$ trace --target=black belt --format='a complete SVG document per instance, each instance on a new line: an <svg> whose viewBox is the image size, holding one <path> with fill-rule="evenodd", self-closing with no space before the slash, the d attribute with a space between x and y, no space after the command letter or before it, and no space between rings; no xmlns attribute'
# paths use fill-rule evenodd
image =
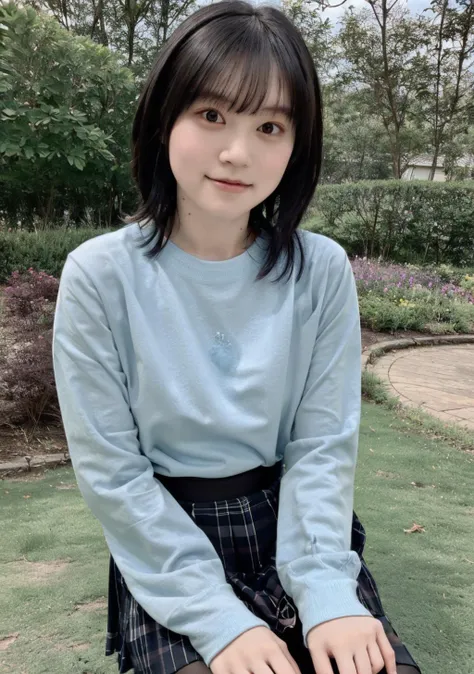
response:
<svg viewBox="0 0 474 674"><path fill-rule="evenodd" d="M165 476L154 472L154 477L160 481L177 501L191 501L198 502L227 500L249 495L263 489L268 489L281 476L282 468L281 461L270 467L260 466L254 469L232 476L221 478L177 477Z"/></svg>

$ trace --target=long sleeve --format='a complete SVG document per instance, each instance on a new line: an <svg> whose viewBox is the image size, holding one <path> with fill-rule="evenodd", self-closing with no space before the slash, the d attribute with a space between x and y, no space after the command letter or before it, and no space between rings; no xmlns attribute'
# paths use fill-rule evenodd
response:
<svg viewBox="0 0 474 674"><path fill-rule="evenodd" d="M310 367L303 394L296 413L290 440L285 449L286 471L281 483L277 545L277 569L284 588L294 599L302 621L305 643L310 629L323 622L340 617L372 615L360 602L356 593L357 579L361 566L357 553L350 550L354 487L361 405L361 348L360 323L356 287L349 260L342 248L333 246L326 284L323 288L312 319L319 321Z"/></svg>
<svg viewBox="0 0 474 674"><path fill-rule="evenodd" d="M101 295L91 277L70 254L62 271L56 308L53 337L53 362L59 402L70 454L79 489L87 505L102 526L108 547L133 596L152 618L172 631L188 636L206 664L240 634L256 626L267 626L238 599L226 581L222 564L210 541L170 494L153 476L153 464L140 450L139 432L129 404L127 382Z"/></svg>

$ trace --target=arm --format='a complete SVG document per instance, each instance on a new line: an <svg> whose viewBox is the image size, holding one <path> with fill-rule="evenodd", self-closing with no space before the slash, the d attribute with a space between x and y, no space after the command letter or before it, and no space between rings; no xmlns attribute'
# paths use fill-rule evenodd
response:
<svg viewBox="0 0 474 674"><path fill-rule="evenodd" d="M101 523L109 549L133 596L152 618L172 631L188 636L206 663L244 631L257 626L266 626L236 596L226 580L221 562L210 541L170 494L153 476L153 465L140 451L138 432L128 401L127 382L100 297L93 283L70 255L62 271L55 316L53 338L53 362L58 396L71 459L80 491L93 514Z"/></svg>
<svg viewBox="0 0 474 674"><path fill-rule="evenodd" d="M278 523L277 554L277 569L284 588L294 600L300 613L306 645L309 630L322 622L345 616L371 616L370 612L361 604L356 594L357 580L361 565L358 555L350 549L353 506L354 480L357 454L361 399L361 350L360 323L356 287L349 260L340 246L331 250L327 283L316 311L320 311L318 330L305 389L295 417L291 439L285 450L286 472L282 479Z"/></svg>

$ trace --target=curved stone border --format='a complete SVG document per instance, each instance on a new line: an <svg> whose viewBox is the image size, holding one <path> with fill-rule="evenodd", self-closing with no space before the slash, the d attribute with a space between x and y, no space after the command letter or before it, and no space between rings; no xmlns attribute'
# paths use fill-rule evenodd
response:
<svg viewBox="0 0 474 674"><path fill-rule="evenodd" d="M474 335L445 335L397 339L376 343L361 354L362 369L366 370L369 365L373 365L379 358L391 351L418 346L434 346L452 344L474 343ZM34 457L25 457L21 460L0 464L0 479L7 478L19 473L34 473L37 469L58 467L72 464L68 452L48 455L38 455Z"/></svg>
<svg viewBox="0 0 474 674"><path fill-rule="evenodd" d="M26 456L19 460L0 464L0 479L8 478L20 473L36 473L39 469L46 468L54 468L60 466L71 465L71 460L69 454L67 453L61 453L45 455L37 455L33 457Z"/></svg>
<svg viewBox="0 0 474 674"><path fill-rule="evenodd" d="M390 351L419 346L434 346L458 344L474 343L474 334L458 334L456 335L432 335L425 337L404 338L393 340L389 340L375 344L362 353L362 370L366 370L369 365L373 365L375 361Z"/></svg>
<svg viewBox="0 0 474 674"><path fill-rule="evenodd" d="M374 345L362 354L362 371L371 371L386 383L392 396L398 400L398 404L407 408L421 409L433 417L461 428L465 426L463 419L457 419L447 412L425 408L400 393L391 382L389 375L390 370L394 362L400 357L395 354L387 355L391 352L403 349L411 349L418 346L445 346L467 344L474 344L474 334L461 334L459 335L447 335L407 338L382 342ZM380 363L376 362L384 356Z"/></svg>

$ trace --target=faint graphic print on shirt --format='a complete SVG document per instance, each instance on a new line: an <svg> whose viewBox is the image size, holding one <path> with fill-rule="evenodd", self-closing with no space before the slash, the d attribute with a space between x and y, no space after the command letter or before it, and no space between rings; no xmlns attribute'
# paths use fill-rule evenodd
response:
<svg viewBox="0 0 474 674"><path fill-rule="evenodd" d="M238 360L238 354L235 345L221 332L216 332L209 354L212 361L220 370L226 374L230 374L236 371Z"/></svg>

